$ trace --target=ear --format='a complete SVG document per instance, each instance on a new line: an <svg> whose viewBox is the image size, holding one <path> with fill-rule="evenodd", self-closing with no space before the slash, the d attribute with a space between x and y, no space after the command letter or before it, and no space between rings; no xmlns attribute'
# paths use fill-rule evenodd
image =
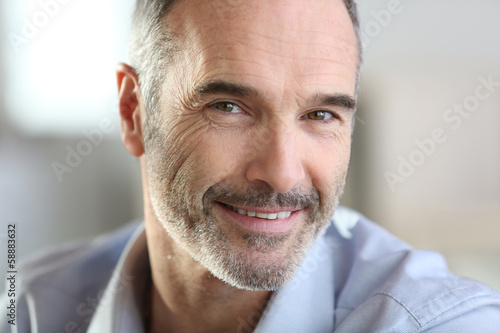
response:
<svg viewBox="0 0 500 333"><path fill-rule="evenodd" d="M144 115L142 97L138 77L134 69L128 65L123 63L120 63L117 68L117 78L119 99L119 103L121 130L121 134L122 140L127 150L134 156L139 157L143 155L144 151L144 147L142 131L142 123Z"/></svg>

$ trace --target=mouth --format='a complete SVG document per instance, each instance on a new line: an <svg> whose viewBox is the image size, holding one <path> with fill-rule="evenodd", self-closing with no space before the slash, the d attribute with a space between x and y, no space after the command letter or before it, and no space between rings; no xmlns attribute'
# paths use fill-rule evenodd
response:
<svg viewBox="0 0 500 333"><path fill-rule="evenodd" d="M303 209L282 208L264 209L235 207L221 202L216 202L228 216L241 227L249 231L260 233L284 233L290 231L296 223L303 210Z"/></svg>
<svg viewBox="0 0 500 333"><path fill-rule="evenodd" d="M261 219L272 220L281 219L285 219L290 217L292 213L292 211L282 211L275 213L267 213L252 211L234 207L226 204L224 204L227 208L231 209L241 215L246 216L255 217Z"/></svg>

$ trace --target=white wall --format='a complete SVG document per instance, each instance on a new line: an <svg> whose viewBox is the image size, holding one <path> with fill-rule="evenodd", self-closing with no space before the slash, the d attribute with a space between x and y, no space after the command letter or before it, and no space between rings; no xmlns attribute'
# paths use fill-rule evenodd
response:
<svg viewBox="0 0 500 333"><path fill-rule="evenodd" d="M138 162L127 153L120 140L114 69L117 63L126 59L126 49L133 1L119 0L102 1L90 0L75 0L46 11L41 6L41 1L1 1L0 14L0 47L1 51L0 84L0 253L5 254L7 225L13 223L17 225L17 249L19 260L43 248L76 239L87 238L116 228L142 215L142 198ZM61 172L59 179L53 165L59 163L67 166L68 149L77 150L79 146L88 152L70 168L71 172ZM30 36L26 35L27 21L33 24L40 13L45 13L49 19ZM20 44L12 44L12 36L28 37ZM6 272L6 260L0 260L0 272ZM83 133L91 133L94 141L90 146L84 142L92 142ZM104 124L105 134L101 127L103 121L108 122Z"/></svg>
<svg viewBox="0 0 500 333"><path fill-rule="evenodd" d="M368 44L362 84L360 117L364 122L358 124L357 142L354 152L354 174L350 177L363 179L362 184L357 183L350 198L352 204L405 240L416 246L440 251L445 254L453 271L485 281L500 290L500 61L500 45L498 37L500 30L500 2L484 0L476 1L399 1L398 12L390 17L373 14L388 11L390 1L371 1L360 1L365 30L373 35ZM424 142L438 129L447 140L436 144L434 150L428 143L426 156L415 141ZM492 78L496 83L491 92L480 87L481 94L490 94L474 106L476 90L482 78ZM387 171L399 176L400 157L417 163L413 171L402 169L403 177L392 182L387 181ZM455 104L465 103L473 110L464 116L450 113Z"/></svg>

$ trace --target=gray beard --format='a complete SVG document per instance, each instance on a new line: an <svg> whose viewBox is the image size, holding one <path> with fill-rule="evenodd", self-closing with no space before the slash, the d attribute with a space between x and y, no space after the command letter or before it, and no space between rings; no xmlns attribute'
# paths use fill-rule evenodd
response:
<svg viewBox="0 0 500 333"><path fill-rule="evenodd" d="M326 205L320 206L319 193L315 190L305 196L299 189L285 194L275 192L268 188L252 187L240 193L217 184L209 188L203 196L202 205L192 205L192 200L181 200L187 193L177 193L171 197L178 199L162 203L155 212L164 228L193 258L205 267L216 277L232 286L242 289L255 291L276 290L282 287L294 277L312 244L325 229L334 209L337 205L343 186L343 182L337 189L334 198ZM261 207L272 206L287 206L308 207L309 211L305 223L305 229L293 234L293 231L278 235L269 235L253 233L239 233L244 240L244 252L233 248L227 232L220 226L215 209L217 199L239 206ZM271 253L283 249L285 242L292 238L296 237L281 260L256 260L251 258L252 253ZM181 191L187 187L179 187Z"/></svg>

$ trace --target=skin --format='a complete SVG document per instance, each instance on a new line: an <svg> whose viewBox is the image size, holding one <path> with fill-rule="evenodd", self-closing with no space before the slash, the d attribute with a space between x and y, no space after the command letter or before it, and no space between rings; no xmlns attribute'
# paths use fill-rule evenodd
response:
<svg viewBox="0 0 500 333"><path fill-rule="evenodd" d="M349 163L357 64L356 38L350 18L341 0L238 1L229 7L225 1L179 1L166 17L180 46L161 89L159 114L146 122L146 113L137 75L129 65L120 64L117 71L123 143L131 154L140 158L144 194L146 233L152 273L150 332L236 332L244 326L254 328L272 293L292 278L311 244L325 229L342 193ZM257 212L293 211L294 223L286 230L276 231L269 221L260 232L240 226L222 203Z"/></svg>

